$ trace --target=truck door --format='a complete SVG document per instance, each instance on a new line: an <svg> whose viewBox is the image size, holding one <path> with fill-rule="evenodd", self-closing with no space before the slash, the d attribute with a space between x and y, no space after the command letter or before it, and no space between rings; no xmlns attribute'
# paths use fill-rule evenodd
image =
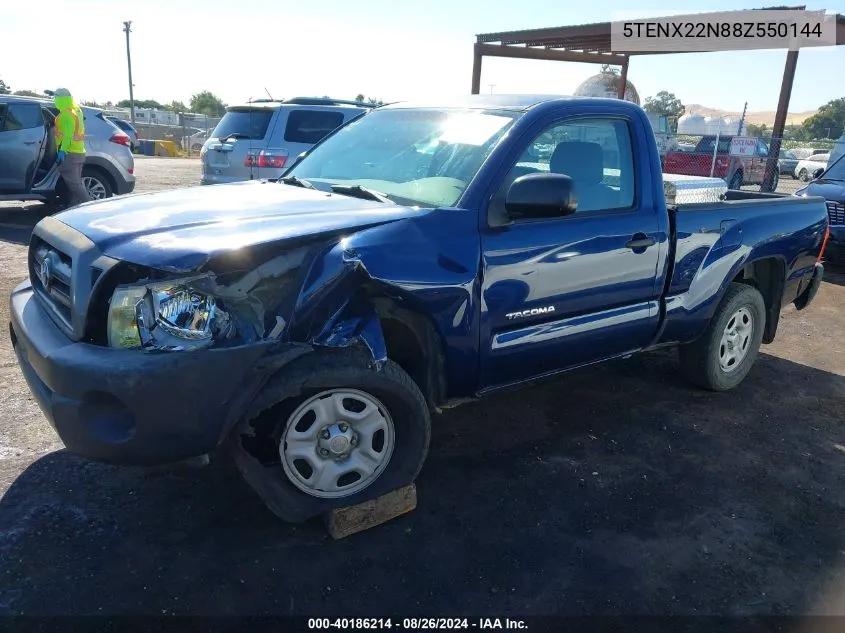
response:
<svg viewBox="0 0 845 633"><path fill-rule="evenodd" d="M769 147L762 141L757 139L756 156L752 159L753 165L753 178L750 182L757 183L762 183L765 176L765 171L768 159L769 151Z"/></svg>
<svg viewBox="0 0 845 633"><path fill-rule="evenodd" d="M575 213L565 217L537 220L512 219L510 225L482 227L481 390L624 354L647 345L658 329L660 288L657 270L661 249L665 249L666 235L658 215L665 212L645 189L653 185L640 182L639 173L650 177L648 153L632 150L653 143L651 128L625 118L596 116L565 119L549 126L528 141L524 151L491 199L487 218L505 216L504 201L508 187L517 176L536 171L562 172L573 178L579 205ZM539 138L553 136L556 146L548 160L538 160L533 145Z"/></svg>
<svg viewBox="0 0 845 633"><path fill-rule="evenodd" d="M12 102L0 104L0 192L9 193L25 193L29 191L40 158L46 131L41 113L41 106L37 103Z"/></svg>

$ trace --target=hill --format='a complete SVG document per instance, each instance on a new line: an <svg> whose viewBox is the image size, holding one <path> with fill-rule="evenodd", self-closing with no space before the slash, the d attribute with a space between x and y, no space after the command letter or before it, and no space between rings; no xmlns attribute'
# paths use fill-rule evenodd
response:
<svg viewBox="0 0 845 633"><path fill-rule="evenodd" d="M697 114L714 117L723 117L727 116L737 120L741 117L742 111L730 111L711 108L697 104L690 104L686 106L686 113ZM765 124L770 128L774 125L775 111L748 111L746 114L746 122L755 125ZM789 113L788 112L786 125L799 125L806 119L815 114L817 110Z"/></svg>

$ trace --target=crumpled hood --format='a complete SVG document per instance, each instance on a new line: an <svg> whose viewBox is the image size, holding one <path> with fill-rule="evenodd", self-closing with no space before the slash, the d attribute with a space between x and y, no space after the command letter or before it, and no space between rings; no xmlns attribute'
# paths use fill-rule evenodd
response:
<svg viewBox="0 0 845 633"><path fill-rule="evenodd" d="M119 197L83 204L53 217L82 233L92 240L104 254L119 259L164 270L191 271L199 268L212 257L221 253L260 244L342 233L422 214L428 211L333 194L265 181L249 181L240 183L194 187L163 192Z"/></svg>

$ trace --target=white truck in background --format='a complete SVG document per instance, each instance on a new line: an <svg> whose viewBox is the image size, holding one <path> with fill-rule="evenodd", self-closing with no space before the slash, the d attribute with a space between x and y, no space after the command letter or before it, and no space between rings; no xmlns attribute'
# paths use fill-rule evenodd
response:
<svg viewBox="0 0 845 633"><path fill-rule="evenodd" d="M648 119L651 124L655 137L661 161L668 153L679 150L679 145L676 137L669 124L669 120L668 115L646 112Z"/></svg>

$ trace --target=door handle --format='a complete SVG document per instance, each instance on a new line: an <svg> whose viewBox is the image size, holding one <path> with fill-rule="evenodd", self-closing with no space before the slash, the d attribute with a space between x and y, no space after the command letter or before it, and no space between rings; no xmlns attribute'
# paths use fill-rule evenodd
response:
<svg viewBox="0 0 845 633"><path fill-rule="evenodd" d="M29 141L24 141L24 144L27 145L33 145L40 142L41 141L35 140L27 140Z"/></svg>
<svg viewBox="0 0 845 633"><path fill-rule="evenodd" d="M656 240L654 237L648 236L643 233L637 233L626 243L626 247L633 250L644 250L656 244Z"/></svg>

